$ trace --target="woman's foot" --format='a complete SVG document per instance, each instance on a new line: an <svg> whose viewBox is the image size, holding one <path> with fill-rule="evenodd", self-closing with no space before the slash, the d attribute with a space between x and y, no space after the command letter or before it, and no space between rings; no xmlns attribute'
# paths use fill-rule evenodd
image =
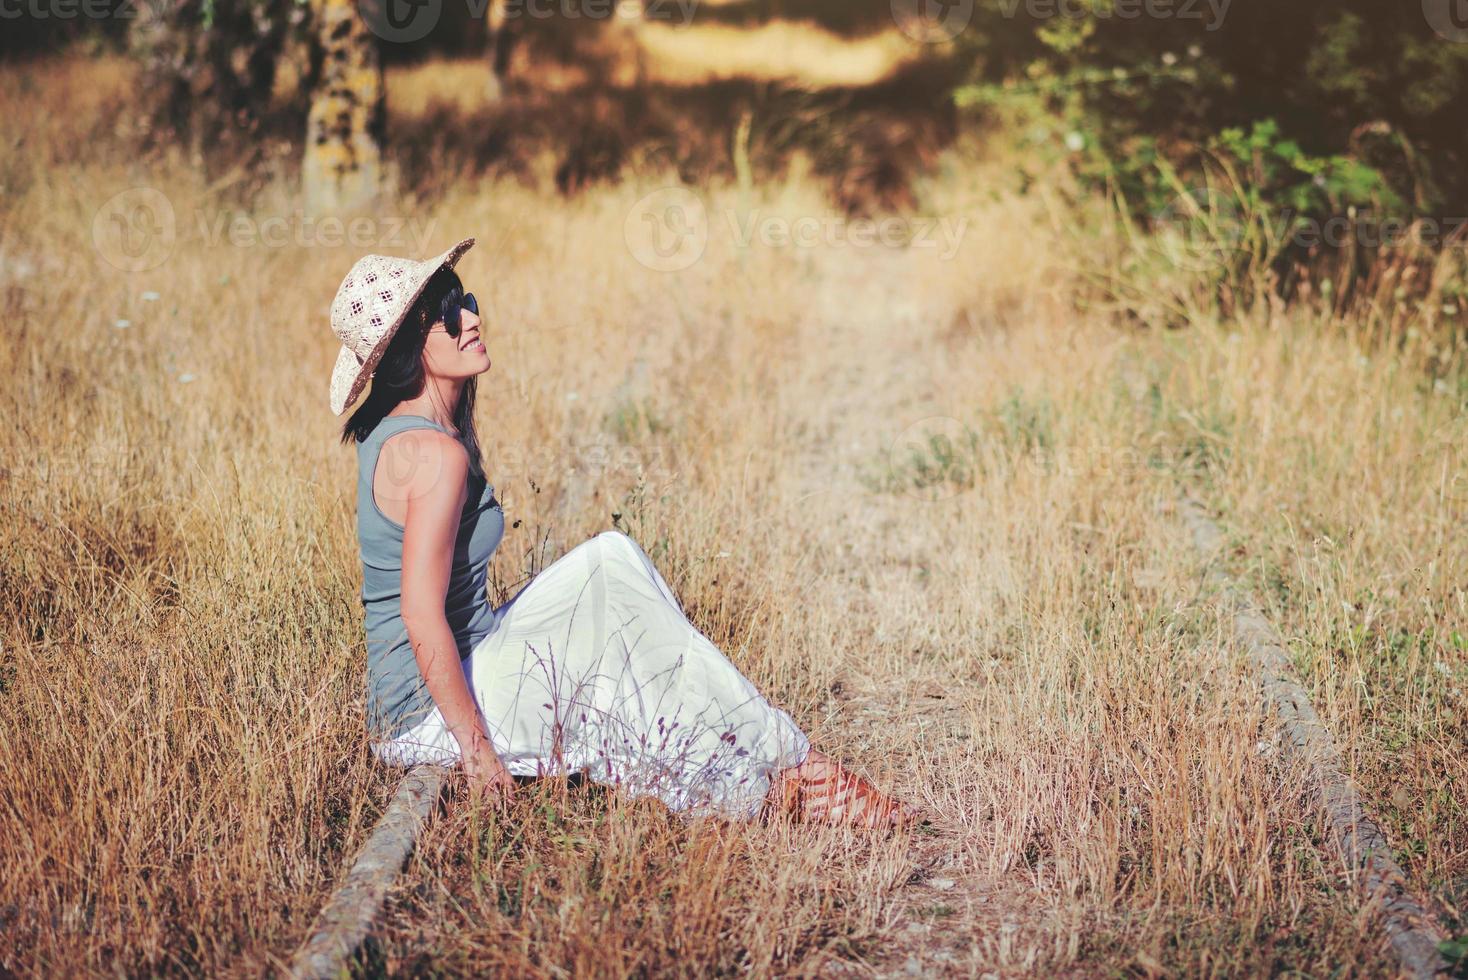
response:
<svg viewBox="0 0 1468 980"><path fill-rule="evenodd" d="M866 828L894 828L917 822L920 815L916 809L882 793L866 778L850 771L820 751L811 748L804 762L797 766L783 770L773 781L765 810L788 814L805 822L848 825Z"/></svg>

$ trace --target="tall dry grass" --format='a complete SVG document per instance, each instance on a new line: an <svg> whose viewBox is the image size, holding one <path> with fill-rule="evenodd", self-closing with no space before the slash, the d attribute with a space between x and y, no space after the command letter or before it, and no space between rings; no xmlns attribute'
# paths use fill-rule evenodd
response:
<svg viewBox="0 0 1468 980"><path fill-rule="evenodd" d="M549 975L871 972L1251 975L1270 971L1375 976L1389 966L1277 751L1170 508L1181 481L1211 494L1236 542L1235 570L1258 586L1414 877L1455 919L1465 869L1464 680L1461 511L1462 388L1424 382L1417 342L1391 345L1303 315L1145 331L1074 299L1087 285L1079 219L1002 187L1002 166L958 157L924 189L923 213L968 219L959 249L740 245L732 229L752 216L828 216L821 188L802 180L699 189L711 223L707 251L677 274L646 269L627 245L628 214L668 176L629 169L623 181L565 200L535 181L431 187L431 211L402 199L383 213L427 222L427 254L464 234L481 240L459 268L487 309L493 370L481 380L479 426L511 526L491 570L498 598L584 536L616 524L643 543L700 626L823 746L932 809L935 826L886 840L813 828L691 824L591 786L536 785L502 818L462 804L434 823L401 882L363 966L370 972L502 972ZM189 159L128 159L126 71L110 63L7 67L0 105L5 193L0 210L0 299L13 342L4 346L0 706L0 969L20 973L262 973L280 966L388 794L391 776L368 762L361 736L362 648L351 451L338 446L324 391L334 351L325 312L341 274L364 248L210 242L216 217L289 218L298 205L285 179L255 191L202 177ZM178 245L157 269L127 274L106 263L93 242L93 214L112 195L141 183L165 193L178 220Z"/></svg>

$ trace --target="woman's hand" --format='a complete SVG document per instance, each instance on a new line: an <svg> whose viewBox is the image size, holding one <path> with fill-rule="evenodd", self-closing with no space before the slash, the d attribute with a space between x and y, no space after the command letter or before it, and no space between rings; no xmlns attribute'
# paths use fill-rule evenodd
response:
<svg viewBox="0 0 1468 980"><path fill-rule="evenodd" d="M462 767L467 779L471 796L480 796L502 803L507 802L513 795L516 787L513 778L488 739L480 736L470 739L470 745L462 754Z"/></svg>

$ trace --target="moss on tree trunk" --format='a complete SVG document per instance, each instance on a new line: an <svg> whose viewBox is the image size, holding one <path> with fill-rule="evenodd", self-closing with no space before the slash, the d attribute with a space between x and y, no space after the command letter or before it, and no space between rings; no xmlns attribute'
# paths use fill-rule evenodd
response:
<svg viewBox="0 0 1468 980"><path fill-rule="evenodd" d="M312 98L307 123L307 142L303 164L303 185L308 208L317 213L349 212L370 205L379 192L382 174L380 143L383 128L384 90L381 66L373 37L352 0L313 0L314 24L321 57L321 70Z"/></svg>

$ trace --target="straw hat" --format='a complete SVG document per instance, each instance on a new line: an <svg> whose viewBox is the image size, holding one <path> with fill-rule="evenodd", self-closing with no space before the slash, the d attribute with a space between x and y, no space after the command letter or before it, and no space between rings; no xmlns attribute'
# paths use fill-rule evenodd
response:
<svg viewBox="0 0 1468 980"><path fill-rule="evenodd" d="M333 414L341 415L359 396L399 327L433 275L441 269L451 269L476 241L472 238L463 240L437 258L421 261L368 254L356 263L340 285L331 308L331 327L342 344L331 378L330 403Z"/></svg>

